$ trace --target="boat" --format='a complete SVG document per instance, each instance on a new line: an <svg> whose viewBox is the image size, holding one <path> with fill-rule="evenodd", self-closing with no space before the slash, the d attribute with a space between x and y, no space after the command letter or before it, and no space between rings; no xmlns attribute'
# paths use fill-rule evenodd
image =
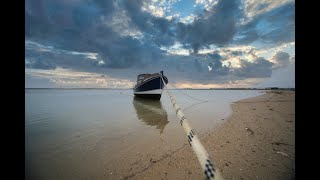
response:
<svg viewBox="0 0 320 180"><path fill-rule="evenodd" d="M136 96L137 97L151 99L160 100L164 86L163 82L164 80L165 84L169 83L168 82L168 78L167 77L163 75L163 71L160 71L160 73L146 74L139 74L137 77L137 82L133 89L135 97ZM162 82L162 77L163 79L163 81Z"/></svg>
<svg viewBox="0 0 320 180"><path fill-rule="evenodd" d="M140 98L138 97L134 97L133 101L134 109L136 110L137 116L138 119L143 122L147 125L154 127L160 131L160 134L162 134L166 125L169 123L168 118L167 112L166 111L163 107L161 103L161 101L155 101L151 99Z"/></svg>

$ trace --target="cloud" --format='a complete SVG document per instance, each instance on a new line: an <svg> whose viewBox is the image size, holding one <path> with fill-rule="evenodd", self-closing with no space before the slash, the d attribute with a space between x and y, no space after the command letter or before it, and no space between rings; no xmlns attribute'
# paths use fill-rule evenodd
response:
<svg viewBox="0 0 320 180"><path fill-rule="evenodd" d="M284 43L282 44L269 47L258 48L256 49L256 53L260 56L262 56L266 58L272 58L272 56L278 52L287 52L289 54L294 55L295 51L295 42L293 41L294 42Z"/></svg>
<svg viewBox="0 0 320 180"><path fill-rule="evenodd" d="M194 22L194 20L198 17L196 15L192 14L183 18L180 18L179 21L180 22L184 24L190 24Z"/></svg>
<svg viewBox="0 0 320 180"><path fill-rule="evenodd" d="M144 6L144 4L142 0L124 0L126 1L122 1L122 6L128 15L131 19L132 23L141 31L144 32L144 41L153 43L154 44L159 47L162 46L168 46L173 45L175 41L174 34L172 28L174 24L175 19L168 19L164 17L160 17L154 16L150 13L148 11L144 11L142 7Z"/></svg>
<svg viewBox="0 0 320 180"><path fill-rule="evenodd" d="M30 69L26 71L26 77L25 79L26 83L26 87L35 87L44 88L43 83L45 83L47 87L51 87L78 88L86 87L97 88L131 88L134 83L130 80L118 78L114 78L107 75L101 76L101 74L78 71L71 70L65 69L57 68L53 70L34 69L30 70Z"/></svg>
<svg viewBox="0 0 320 180"><path fill-rule="evenodd" d="M252 20L245 24L240 26L238 32L233 41L238 44L247 44L251 43L255 41L260 41L268 45L268 44L272 46L294 41L295 37L295 2L290 2L270 10L264 13L262 13L252 18Z"/></svg>
<svg viewBox="0 0 320 180"><path fill-rule="evenodd" d="M148 12L154 15L154 16L158 16L161 15L161 17L166 14L170 13L171 10L174 5L175 4L182 0L155 0L151 1L144 1L142 7L143 10Z"/></svg>
<svg viewBox="0 0 320 180"><path fill-rule="evenodd" d="M84 52L68 51L54 48L54 47L45 45L31 41L26 41L25 47L26 66L27 68L42 69L54 69L58 67L68 68L73 69L88 69L96 67L102 67L105 63L103 59L96 53Z"/></svg>
<svg viewBox="0 0 320 180"><path fill-rule="evenodd" d="M246 0L244 1L245 15L248 19L249 21L250 19L256 16L267 12L278 7L287 3L294 2L293 0L276 0L278 1L270 0L258 0L260 1L252 0Z"/></svg>
<svg viewBox="0 0 320 180"><path fill-rule="evenodd" d="M56 66L53 62L46 58L42 59L32 59L27 61L25 65L27 68L42 69L55 69L56 67Z"/></svg>
<svg viewBox="0 0 320 180"><path fill-rule="evenodd" d="M242 15L241 1L233 0L215 1L213 6L201 14L190 24L186 24L178 22L174 19L169 20L165 18L153 16L152 13L143 10L143 7L160 7L165 9L169 9L175 1L164 3L163 1L155 3L146 3L141 0L137 0L109 1L105 2L99 1L90 1L90 6L84 1L77 1L69 3L62 1L51 2L47 1L32 1L30 0L26 2L26 38L54 44L57 48L62 49L81 52L81 51L98 53L106 63L105 67L125 68L147 64L151 62L146 58L153 58L152 62L161 58L163 52L159 48L165 46L171 46L178 41L187 49L192 49L193 53L197 54L201 48L209 46L213 44L220 46L226 45L231 41L237 30L236 23ZM62 29L58 21L52 21L57 14L56 9L59 9L59 13L64 15L64 19L68 19L68 26ZM247 34L245 40L251 39ZM255 24L257 20L251 23ZM255 34L256 32L248 34Z"/></svg>
<svg viewBox="0 0 320 180"><path fill-rule="evenodd" d="M212 44L216 45L221 46L225 45L231 41L233 37L236 32L236 23L241 13L239 1L235 0L220 0L217 4L207 11L205 10L203 14L193 21L193 23L186 25L182 23L178 23L177 30L177 39L184 44L193 49L193 53L197 54L200 48L204 46L208 46Z"/></svg>
<svg viewBox="0 0 320 180"><path fill-rule="evenodd" d="M196 0L195 2L195 6L197 6L201 5L207 10L211 8L215 5L217 4L218 0Z"/></svg>
<svg viewBox="0 0 320 180"><path fill-rule="evenodd" d="M163 17L165 14L164 10L160 7L157 7L153 5L149 5L148 7L147 5L146 11L147 11L153 15L157 17Z"/></svg>
<svg viewBox="0 0 320 180"><path fill-rule="evenodd" d="M250 77L270 77L272 66L260 52L264 51L269 52L272 46L274 52L283 51L292 54L292 50L289 51L275 48L287 43L294 43L294 1L277 3L266 1L258 2L235 0L202 0L196 2L197 9L185 17L193 17L193 22L185 23L178 18L177 12L170 12L177 1L152 1L132 0L110 1L88 0L90 1L77 0L69 1L27 0L25 8L25 63L26 69L49 70L54 72L58 69L62 68L75 71L102 74L115 78L135 81L135 75L147 71L151 73L163 70L173 77L174 82L185 80L195 83L209 83L228 82L230 77L241 80ZM276 57L275 65L287 63L284 58ZM258 49L257 44L261 45ZM199 8L203 5L203 9Z"/></svg>
<svg viewBox="0 0 320 180"><path fill-rule="evenodd" d="M161 51L151 43L142 43L140 40L130 36L123 36L114 30L117 30L116 26L110 27L104 24L105 19L102 18L102 22L96 22L87 28L84 28L82 24L76 23L77 18L76 19L72 26L67 29L57 27L53 25L50 25L54 27L48 27L46 28L56 29L56 32L46 31L45 29L37 28L42 25L39 21L34 24L29 24L29 28L32 28L31 33L27 33L26 38L33 41L33 39L52 44L57 48L69 51L73 51L84 52L82 51L97 53L102 57L106 67L121 68L126 68L134 66L143 66L148 59L157 60L161 55ZM87 9L86 13L93 13ZM77 12L77 8L72 11ZM35 35L34 32L40 33ZM96 11L92 14L96 15ZM77 13L74 15L77 17ZM97 16L96 19L100 19ZM128 26L127 29L131 29ZM130 35L130 32L126 33Z"/></svg>
<svg viewBox="0 0 320 180"><path fill-rule="evenodd" d="M105 25L109 27L115 32L120 33L118 34L122 37L128 36L139 39L142 38L142 32L132 23L130 18L126 12L126 11L119 9L119 10L115 12L111 19L105 19Z"/></svg>
<svg viewBox="0 0 320 180"><path fill-rule="evenodd" d="M284 52L277 52L272 58L271 60L275 63L274 68L275 69L277 69L285 67L289 65L290 63L290 55L288 53Z"/></svg>
<svg viewBox="0 0 320 180"><path fill-rule="evenodd" d="M260 83L255 86L257 87L263 87L261 88L270 87L291 88L294 88L295 86L295 64L289 64L288 66L279 69L273 70L271 77Z"/></svg>
<svg viewBox="0 0 320 180"><path fill-rule="evenodd" d="M261 57L258 57L258 58L253 61L255 62L249 62L244 60L240 60L241 67L234 70L235 74L236 75L240 77L254 77L259 78L266 77L270 77L272 73L272 65L274 64L265 59Z"/></svg>
<svg viewBox="0 0 320 180"><path fill-rule="evenodd" d="M295 64L295 56L292 56L290 59L290 63L293 64Z"/></svg>

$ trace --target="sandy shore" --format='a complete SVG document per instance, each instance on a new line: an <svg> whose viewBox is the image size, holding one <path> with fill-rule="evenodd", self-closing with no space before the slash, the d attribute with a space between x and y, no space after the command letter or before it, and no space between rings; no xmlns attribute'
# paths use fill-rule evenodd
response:
<svg viewBox="0 0 320 180"><path fill-rule="evenodd" d="M200 139L216 165L219 169L224 179L295 179L295 91L271 91L263 95L258 97L242 100L232 104L233 113L227 120L223 119L224 123L204 136L200 136ZM196 157L187 143L179 150L156 161L150 161L149 166L142 171L136 172L124 177L124 179L203 179L202 171Z"/></svg>

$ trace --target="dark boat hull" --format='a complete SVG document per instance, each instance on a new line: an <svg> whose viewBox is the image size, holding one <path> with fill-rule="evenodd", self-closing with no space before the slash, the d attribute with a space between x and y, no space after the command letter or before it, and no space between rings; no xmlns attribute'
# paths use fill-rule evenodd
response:
<svg viewBox="0 0 320 180"><path fill-rule="evenodd" d="M159 76L148 78L150 79L146 79L146 81L139 85L134 87L133 92L134 90L134 95L137 97L143 98L160 100L164 86L163 82L160 75ZM166 83L169 81L167 79L164 75L163 77Z"/></svg>
<svg viewBox="0 0 320 180"><path fill-rule="evenodd" d="M160 100L161 98L161 94L133 94L137 97L140 98L149 99Z"/></svg>

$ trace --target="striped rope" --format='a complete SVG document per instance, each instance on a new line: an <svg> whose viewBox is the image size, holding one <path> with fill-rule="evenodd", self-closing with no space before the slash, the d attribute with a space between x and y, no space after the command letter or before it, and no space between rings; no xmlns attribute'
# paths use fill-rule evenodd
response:
<svg viewBox="0 0 320 180"><path fill-rule="evenodd" d="M214 165L209 156L207 152L201 143L194 131L189 124L183 113L181 109L176 102L174 98L171 94L167 88L162 76L161 76L165 89L170 98L172 104L175 110L177 116L180 120L180 124L183 128L187 135L188 141L193 150L197 156L198 159L203 170L204 176L208 179L221 180L223 179L219 171Z"/></svg>

